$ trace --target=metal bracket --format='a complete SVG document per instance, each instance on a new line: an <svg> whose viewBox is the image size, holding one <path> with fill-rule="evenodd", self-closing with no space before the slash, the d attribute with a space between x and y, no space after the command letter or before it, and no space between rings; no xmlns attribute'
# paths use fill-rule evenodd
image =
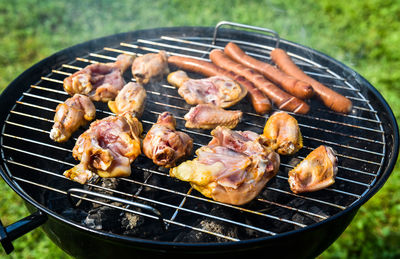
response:
<svg viewBox="0 0 400 259"><path fill-rule="evenodd" d="M132 201L120 198L107 195L90 191L82 189L74 188L70 188L67 192L67 196L69 201L73 207L76 207L75 203L73 202L72 197L73 196L77 198L85 200L86 199L82 197L71 193L78 193L93 196L99 198L105 199L135 207L148 211L155 215L158 219L160 223L163 230L163 231L166 229L164 221L161 213L156 209L151 206ZM130 213L135 213L135 211L129 209L123 208L117 206L113 206L98 202L100 204L125 211L132 212ZM94 203L96 201L90 200Z"/></svg>
<svg viewBox="0 0 400 259"><path fill-rule="evenodd" d="M216 26L214 30L213 39L212 44L215 45L217 37L218 29L223 26L226 25L248 29L264 32L268 33L273 34L276 40L275 48L277 48L279 47L280 39L279 35L276 31L266 28L248 25L233 22L225 21L220 21Z"/></svg>

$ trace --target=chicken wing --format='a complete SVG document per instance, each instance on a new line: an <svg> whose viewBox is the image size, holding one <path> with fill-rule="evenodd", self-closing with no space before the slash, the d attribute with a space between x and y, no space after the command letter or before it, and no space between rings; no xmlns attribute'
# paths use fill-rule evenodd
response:
<svg viewBox="0 0 400 259"><path fill-rule="evenodd" d="M146 96L146 91L141 85L136 83L131 82L126 84L118 94L115 99L115 101L109 101L108 106L113 113L120 115L126 112L130 113L138 118L140 118L143 112L145 104Z"/></svg>
<svg viewBox="0 0 400 259"><path fill-rule="evenodd" d="M192 151L193 141L187 134L175 130L176 122L172 114L168 112L164 112L159 117L156 124L154 124L147 134L143 141L143 152L148 158L152 159L155 164L168 168L175 166L176 162L190 154Z"/></svg>
<svg viewBox="0 0 400 259"><path fill-rule="evenodd" d="M335 182L335 177L337 173L338 169L337 165L338 165L337 159L335 151L331 148L323 145L321 145L310 153L308 156L293 169L289 173L289 177L288 181L290 185L291 190L295 193L310 192L320 190L327 187L331 185Z"/></svg>
<svg viewBox="0 0 400 259"><path fill-rule="evenodd" d="M302 148L303 144L302 137L298 123L296 119L285 112L281 111L275 113L268 119L264 128L263 134L269 141L269 145L278 153L282 155L292 155Z"/></svg>
<svg viewBox="0 0 400 259"><path fill-rule="evenodd" d="M245 204L255 198L268 181L277 173L280 163L279 155L265 145L265 138L253 132L247 131L240 132L231 130L225 127L218 127L212 131L213 138L208 145L200 148L196 152L197 158L182 163L178 166L170 169L170 175L184 181L188 181L197 190L205 196L224 203L239 205Z"/></svg>
<svg viewBox="0 0 400 259"><path fill-rule="evenodd" d="M85 95L89 97L94 101L99 101L106 102L110 100L113 100L125 84L125 82L122 75L127 68L132 64L134 57L126 54L122 54L117 57L117 61L114 63L98 63L89 65L83 69L64 79L64 90L71 95L77 93Z"/></svg>
<svg viewBox="0 0 400 259"><path fill-rule="evenodd" d="M209 129L213 129L219 126L223 126L227 127L231 129L236 127L242 117L242 112L238 110L232 111L225 110L221 108L211 104L199 104L196 106L191 108L187 114L183 117L186 121L185 127L190 128Z"/></svg>
<svg viewBox="0 0 400 259"><path fill-rule="evenodd" d="M145 84L149 83L152 79L158 79L164 75L168 74L169 72L168 64L167 59L167 55L165 51L161 51L158 53L152 53L146 54L140 57L136 58L132 65L132 74L135 78L137 82L141 84Z"/></svg>
<svg viewBox="0 0 400 259"><path fill-rule="evenodd" d="M179 95L190 105L205 104L207 103L215 105L222 108L227 108L237 103L246 96L248 90L229 78L224 76L217 76L201 79L191 79L184 71L178 70L168 75L167 79L170 84L177 87Z"/></svg>
<svg viewBox="0 0 400 259"><path fill-rule="evenodd" d="M50 133L50 138L57 142L66 142L70 137L79 127L87 124L87 123L95 118L96 112L95 106L89 98L83 95L75 94L73 97L69 98L63 103L59 104L56 108L54 119L54 124Z"/></svg>
<svg viewBox="0 0 400 259"><path fill-rule="evenodd" d="M102 177L123 177L131 175L131 169L130 165L141 152L139 135L142 133L142 126L138 119L127 113L122 116L110 116L92 123L87 131L80 135L73 149L73 156L76 160L80 160L80 163L74 167L64 172L66 177L82 184L86 183L95 173Z"/></svg>

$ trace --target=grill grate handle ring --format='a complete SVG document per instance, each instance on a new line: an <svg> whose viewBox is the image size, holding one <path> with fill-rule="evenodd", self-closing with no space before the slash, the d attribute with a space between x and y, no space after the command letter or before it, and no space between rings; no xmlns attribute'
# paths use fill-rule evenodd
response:
<svg viewBox="0 0 400 259"><path fill-rule="evenodd" d="M257 31L265 32L273 35L275 38L276 39L275 48L278 48L279 46L280 41L280 37L278 33L275 31L271 29L260 27L254 26L238 23L227 21L220 21L215 27L213 35L213 39L212 44L215 45L217 37L218 29L224 25L228 25L241 28L254 30Z"/></svg>
<svg viewBox="0 0 400 259"><path fill-rule="evenodd" d="M151 206L136 202L104 194L100 193L98 193L87 190L75 188L70 188L67 192L67 197L70 203L73 207L77 207L76 203L74 203L72 197L78 198L79 199L83 199L83 197L72 193L77 193L81 194L88 195L95 197L112 201L121 203L127 205L128 207L131 206L145 210L152 213L153 214L157 217L160 223L160 225L163 231L167 230L165 225L164 220L160 211ZM128 211L134 213L134 211L130 210ZM121 209L119 206L117 208ZM96 201L91 200L94 202ZM107 204L103 204L106 205L107 207Z"/></svg>

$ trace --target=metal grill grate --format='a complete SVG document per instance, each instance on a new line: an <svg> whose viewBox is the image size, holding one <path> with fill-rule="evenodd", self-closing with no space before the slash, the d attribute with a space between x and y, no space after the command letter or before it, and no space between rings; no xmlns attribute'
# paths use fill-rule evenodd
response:
<svg viewBox="0 0 400 259"><path fill-rule="evenodd" d="M130 188L116 189L102 186L99 181L86 184L85 188L89 193L70 188L84 188L65 178L61 173L77 163L72 157L72 149L77 137L84 129L79 130L69 142L62 144L52 142L48 136L53 122L55 107L69 97L62 87L63 79L91 63L115 61L118 54L122 53L142 55L146 53L164 50L170 55L186 56L208 61L209 50L223 47L232 40L253 57L270 62L269 53L274 47L237 39L218 38L214 46L212 37L177 37L163 36L155 39L138 39L134 42L122 42L117 46L103 48L58 67L24 92L8 116L2 131L2 154L7 172L17 185L43 191L42 195L35 200L62 215L62 210L49 201L49 197L56 197L64 206L69 195L83 202L94 203L127 212L141 215L150 220L158 220L158 216L149 210L137 210L129 201L147 204L161 213L168 232L177 229L199 232L227 241L235 241L278 234L304 227L325 220L350 206L368 192L379 176L385 156L385 143L383 127L377 112L372 106L353 75L341 75L330 68L329 64L323 66L308 58L309 54L300 55L288 52L296 63L310 75L353 101L353 112L347 115L335 113L326 109L318 100L310 100L311 111L308 115L290 114L298 120L304 138L304 148L293 157L282 157L280 170L275 178L268 183L260 195L248 205L241 207L219 203L205 198L192 189L189 184L170 178L166 169L158 168L142 155L132 164L132 177L117 180ZM339 170L334 186L318 192L301 195L292 193L287 182L287 172L310 152L322 143L332 147L338 152ZM185 129L183 117L190 108L171 85L164 81L146 86L148 98L145 111L141 119L146 133L155 122L159 114L167 110L175 115L178 130L184 131L194 139L194 150L207 143L211 138L209 131ZM254 113L246 99L234 107L244 112L243 120L236 129L261 133L268 115L261 116ZM199 223L192 218L204 219L239 229L235 235L211 229ZM96 103L97 120L112 114L103 103ZM110 196L119 198L118 205L98 199L105 192ZM126 80L132 80L131 74L126 72ZM212 214L217 209L223 213ZM199 75L190 74L193 78Z"/></svg>

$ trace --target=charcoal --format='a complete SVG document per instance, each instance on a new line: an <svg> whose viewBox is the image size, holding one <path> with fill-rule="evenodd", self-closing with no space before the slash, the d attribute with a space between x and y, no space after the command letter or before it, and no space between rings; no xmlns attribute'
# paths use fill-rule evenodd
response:
<svg viewBox="0 0 400 259"><path fill-rule="evenodd" d="M163 233L163 230L160 222L154 222L156 221L150 222L152 220L140 215L132 213L126 212L123 216L121 223L121 227L123 230L123 234L126 235L138 237L143 238L151 238L157 240L159 235Z"/></svg>
<svg viewBox="0 0 400 259"><path fill-rule="evenodd" d="M120 220L119 213L120 215L120 210L106 206L101 206L93 209L89 211L88 215L82 223L89 227L103 230L108 231L119 232L120 226L121 225ZM121 204L119 203L114 202L110 204L116 206L121 206Z"/></svg>
<svg viewBox="0 0 400 259"><path fill-rule="evenodd" d="M69 208L65 210L60 214L64 217L75 221L80 222L85 219L88 215L88 214L86 211L78 209Z"/></svg>
<svg viewBox="0 0 400 259"><path fill-rule="evenodd" d="M204 233L196 230L183 231L178 234L174 240L174 242L228 242L229 240L225 238L206 233L206 232L210 232L233 238L237 238L238 234L237 235L238 230L236 226L228 223L207 217L198 219L194 226L196 228L204 230ZM219 217L227 218L226 211L217 207L218 208L213 208L209 214Z"/></svg>

